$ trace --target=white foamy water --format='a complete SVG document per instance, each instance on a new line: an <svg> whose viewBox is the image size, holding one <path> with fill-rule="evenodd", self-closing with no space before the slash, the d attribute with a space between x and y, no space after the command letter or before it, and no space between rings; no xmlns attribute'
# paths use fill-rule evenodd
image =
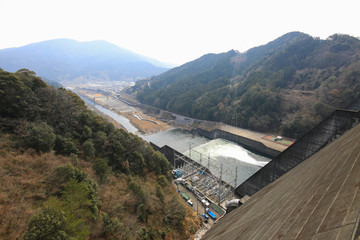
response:
<svg viewBox="0 0 360 240"><path fill-rule="evenodd" d="M145 140L150 141L160 147L167 145L189 157L195 161L208 168L214 175L235 187L239 185L270 161L270 159L252 152L230 141L222 139L217 139L213 140L194 135L186 131L179 129L173 129L157 133L152 135L142 136ZM189 151L191 147L191 155Z"/></svg>
<svg viewBox="0 0 360 240"><path fill-rule="evenodd" d="M191 158L209 169L214 175L235 187L239 185L270 161L270 159L254 153L230 141L222 139L215 139L193 148L191 152ZM187 156L189 156L189 150L183 153Z"/></svg>
<svg viewBox="0 0 360 240"><path fill-rule="evenodd" d="M242 162L251 164L259 166L264 166L268 163L269 159L253 153L234 143L223 139L216 139L193 149L204 154L210 154L211 157L220 157L230 159L235 159Z"/></svg>

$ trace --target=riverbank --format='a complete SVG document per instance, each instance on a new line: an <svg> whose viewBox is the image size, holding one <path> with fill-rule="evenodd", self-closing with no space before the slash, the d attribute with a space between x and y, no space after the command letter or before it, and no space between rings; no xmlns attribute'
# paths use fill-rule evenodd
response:
<svg viewBox="0 0 360 240"><path fill-rule="evenodd" d="M80 94L90 99L95 103L100 105L128 119L132 125L136 127L138 132L145 135L152 134L166 130L172 127L178 127L192 132L201 134L205 129L206 133L211 133L211 139L221 137L238 143L263 154L274 157L274 156L288 148L293 142L293 140L275 141L276 137L265 133L262 133L240 128L217 122L205 121L193 119L175 114L148 106L140 104L126 96L126 98L117 96L119 99L109 96L105 96L97 92L81 89L75 90ZM201 136L210 137L206 134ZM264 147L266 151L261 151Z"/></svg>
<svg viewBox="0 0 360 240"><path fill-rule="evenodd" d="M88 109L89 109L95 112L99 115L106 119L116 127L114 128L120 128L126 130L126 128L117 121L109 116L105 114L96 108L92 105L88 103L85 103Z"/></svg>
<svg viewBox="0 0 360 240"><path fill-rule="evenodd" d="M116 111L117 113L122 115L130 120L131 124L132 124L137 128L140 133L145 134L150 134L165 130L170 128L172 126L162 121L152 117L145 115L141 110L137 110L133 112L120 112Z"/></svg>
<svg viewBox="0 0 360 240"><path fill-rule="evenodd" d="M137 128L138 132L142 134L150 134L154 133L168 129L173 126L152 116L145 114L142 110L138 108L132 107L118 100L113 97L105 96L102 94L82 89L76 89L76 92L94 103L99 105L116 113L128 119L133 126ZM90 108L106 118L111 122L115 124L116 127L126 129L114 119L104 114L100 111L95 108L90 104L87 104Z"/></svg>

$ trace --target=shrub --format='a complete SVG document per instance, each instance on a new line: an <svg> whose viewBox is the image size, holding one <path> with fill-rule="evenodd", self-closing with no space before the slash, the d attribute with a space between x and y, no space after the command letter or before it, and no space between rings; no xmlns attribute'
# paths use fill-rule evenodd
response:
<svg viewBox="0 0 360 240"><path fill-rule="evenodd" d="M65 138L60 135L57 135L56 137L54 149L56 152L56 154L68 155L73 154L79 154L79 151L74 142L71 138Z"/></svg>
<svg viewBox="0 0 360 240"><path fill-rule="evenodd" d="M87 173L80 169L75 167L74 166L69 164L65 164L65 165L60 166L55 169L55 172L60 183L63 183L69 181L70 179L74 179L80 182L84 181L87 177Z"/></svg>
<svg viewBox="0 0 360 240"><path fill-rule="evenodd" d="M161 185L156 185L156 195L163 204L164 201L164 194L160 186Z"/></svg>
<svg viewBox="0 0 360 240"><path fill-rule="evenodd" d="M64 240L70 239L70 238L65 231L65 224L66 220L65 213L58 209L50 208L44 208L30 219L27 229L23 237L23 240L51 239L55 239Z"/></svg>
<svg viewBox="0 0 360 240"><path fill-rule="evenodd" d="M88 157L93 158L95 155L95 149L93 141L90 139L84 142L82 146L83 150L85 156Z"/></svg>
<svg viewBox="0 0 360 240"><path fill-rule="evenodd" d="M102 158L97 158L94 162L92 166L92 167L96 174L100 179L102 181L103 181L107 178L106 177L109 172L109 168L106 160Z"/></svg>
<svg viewBox="0 0 360 240"><path fill-rule="evenodd" d="M69 183L70 182L74 181L78 183L83 183L85 187L88 192L89 199L91 203L89 206L89 208L91 211L94 218L96 218L98 215L99 208L101 207L101 202L99 196L98 189L98 185L93 181L87 178L87 173L80 169L73 166L74 165L67 164L56 168L55 171L58 180L57 180L62 186L65 190Z"/></svg>
<svg viewBox="0 0 360 240"><path fill-rule="evenodd" d="M34 123L26 124L25 131L23 134L24 144L25 147L29 147L34 149L38 152L48 152L53 149L56 137L52 128L44 122L39 122L41 123Z"/></svg>
<svg viewBox="0 0 360 240"><path fill-rule="evenodd" d="M166 177L164 175L160 175L157 180L157 183L162 187L164 187L168 185L168 181Z"/></svg>

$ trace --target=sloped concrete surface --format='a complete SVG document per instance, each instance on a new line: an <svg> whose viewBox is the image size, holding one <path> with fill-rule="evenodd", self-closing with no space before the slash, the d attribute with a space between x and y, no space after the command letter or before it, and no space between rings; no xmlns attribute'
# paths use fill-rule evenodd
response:
<svg viewBox="0 0 360 240"><path fill-rule="evenodd" d="M325 147L255 194L244 204L224 217L220 222L207 232L202 239L210 240L215 239L229 240L234 239L257 240L280 239L336 239L340 240L357 239L360 207L360 123L339 138Z"/></svg>
<svg viewBox="0 0 360 240"><path fill-rule="evenodd" d="M241 197L247 195L251 196L275 180L324 147L341 136L350 129L360 122L360 111L340 110L336 110L324 120L300 138L294 144L274 158L266 165L258 171L236 188L235 193Z"/></svg>

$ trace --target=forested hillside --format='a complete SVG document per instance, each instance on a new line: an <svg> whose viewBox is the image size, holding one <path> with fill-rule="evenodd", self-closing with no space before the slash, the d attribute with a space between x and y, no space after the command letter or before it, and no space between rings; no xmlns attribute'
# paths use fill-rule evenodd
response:
<svg viewBox="0 0 360 240"><path fill-rule="evenodd" d="M113 125L94 113L88 110L81 99L73 93L64 89L57 89L49 86L31 71L23 69L13 73L0 70L0 181L2 182L0 190L0 239L189 239L198 227L199 222L195 214L181 199L170 182L169 163L163 155L154 151L150 145L135 135L128 133L121 129L115 129Z"/></svg>
<svg viewBox="0 0 360 240"><path fill-rule="evenodd" d="M159 75L146 80L138 81L130 91L135 94L140 102L177 113L196 118L215 121L219 121L232 125L262 131L278 133L291 137L299 137L335 109L344 107L360 95L360 40L347 35L333 35L324 41L299 32L291 32L263 46L253 48L244 53L240 53L233 50L220 54L210 54Z"/></svg>

